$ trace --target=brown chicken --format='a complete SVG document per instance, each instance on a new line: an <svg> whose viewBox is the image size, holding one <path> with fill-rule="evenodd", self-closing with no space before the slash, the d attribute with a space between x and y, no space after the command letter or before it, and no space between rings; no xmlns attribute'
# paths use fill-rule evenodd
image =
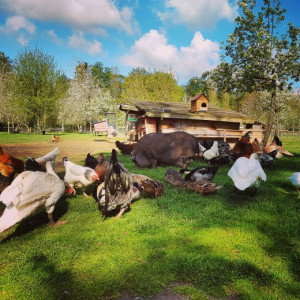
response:
<svg viewBox="0 0 300 300"><path fill-rule="evenodd" d="M23 161L8 154L4 152L1 146L0 147L0 193L8 186L10 185L13 180L16 173L20 173L25 170L24 169L24 161Z"/></svg>
<svg viewBox="0 0 300 300"><path fill-rule="evenodd" d="M272 143L264 147L263 151L268 154L273 151L277 149L279 150L279 151L276 156L276 158L280 158L284 155L289 156L293 156L295 155L286 150L282 147L282 143L279 138L275 135L273 140Z"/></svg>
<svg viewBox="0 0 300 300"><path fill-rule="evenodd" d="M254 149L251 143L250 142L250 135L252 132L253 131L248 131L247 133L242 136L238 142L234 145L233 150L233 151L237 153L237 158L241 157L245 157L250 158L250 156L253 152L254 154Z"/></svg>
<svg viewBox="0 0 300 300"><path fill-rule="evenodd" d="M121 152L124 155L130 155L134 148L136 144L137 143L128 143L128 144L120 142L121 141L116 141L115 143L117 147Z"/></svg>
<svg viewBox="0 0 300 300"><path fill-rule="evenodd" d="M260 153L262 152L260 144L258 140L257 139L256 137L252 143L253 149L255 154L256 153Z"/></svg>

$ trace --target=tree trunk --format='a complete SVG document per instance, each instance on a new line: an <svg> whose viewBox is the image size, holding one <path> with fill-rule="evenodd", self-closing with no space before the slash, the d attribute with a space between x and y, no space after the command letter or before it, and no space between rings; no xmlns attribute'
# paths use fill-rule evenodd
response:
<svg viewBox="0 0 300 300"><path fill-rule="evenodd" d="M274 121L275 113L274 104L274 100L276 96L276 92L273 92L271 95L271 100L269 113L268 118L267 127L264 136L263 142L262 143L264 148L266 146L271 132Z"/></svg>
<svg viewBox="0 0 300 300"><path fill-rule="evenodd" d="M8 134L10 134L10 123L11 122L7 121L8 129Z"/></svg>

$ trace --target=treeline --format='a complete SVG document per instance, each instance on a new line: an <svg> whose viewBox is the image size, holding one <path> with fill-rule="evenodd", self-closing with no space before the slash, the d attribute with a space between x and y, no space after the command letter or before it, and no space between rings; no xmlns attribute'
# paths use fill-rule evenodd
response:
<svg viewBox="0 0 300 300"><path fill-rule="evenodd" d="M299 92L292 92L292 84L300 80L300 28L289 23L286 33L280 35L281 23L284 19L285 10L280 8L280 0L265 0L258 2L254 0L238 0L241 14L235 19L236 26L234 31L223 45L223 60L214 70L205 73L200 77L192 77L185 86L179 86L174 73L171 69L148 71L143 68L133 69L126 77L119 74L117 67L106 67L100 62L90 65L79 61L74 71L74 79L67 78L55 63L54 58L46 54L40 48L32 49L26 48L13 60L0 51L0 101L2 105L0 112L0 121L8 124L23 124L38 131L49 126L72 126L77 128L81 126L91 128L92 122L103 118L107 112L117 112L119 125L124 125L124 115L118 109L120 103L130 100L143 100L181 102L186 102L197 93L202 92L207 95L211 104L240 111L267 124L263 143L266 144L272 129L300 130L300 107Z"/></svg>

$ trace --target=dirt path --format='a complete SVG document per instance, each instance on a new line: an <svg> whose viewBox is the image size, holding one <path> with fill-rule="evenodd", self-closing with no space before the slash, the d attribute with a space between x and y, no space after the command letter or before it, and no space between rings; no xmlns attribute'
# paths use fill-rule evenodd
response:
<svg viewBox="0 0 300 300"><path fill-rule="evenodd" d="M18 158L25 160L29 157L37 158L42 156L51 151L56 147L58 147L60 152L56 159L55 171L60 172L64 170L62 158L66 156L72 161L76 162L80 161L84 161L87 153L90 153L96 155L102 152L110 152L112 148L116 148L115 144L115 140L98 140L96 139L92 141L80 141L80 140L52 142L53 141L41 142L24 143L14 144L1 144L1 146L5 152Z"/></svg>

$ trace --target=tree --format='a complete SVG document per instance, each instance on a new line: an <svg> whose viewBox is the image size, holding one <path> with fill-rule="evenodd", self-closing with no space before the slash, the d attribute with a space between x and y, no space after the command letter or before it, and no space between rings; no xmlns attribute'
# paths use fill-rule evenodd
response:
<svg viewBox="0 0 300 300"><path fill-rule="evenodd" d="M160 71L149 72L142 68L138 68L133 70L124 81L123 86L123 90L122 99L125 101L130 99L137 100L163 101L176 102L182 102L183 94L183 89L178 85L170 69L168 72Z"/></svg>
<svg viewBox="0 0 300 300"><path fill-rule="evenodd" d="M58 79L61 75L61 73L57 68L54 58L46 54L41 50L37 48L33 50L25 47L25 50L20 52L14 61L14 75L15 97L19 108L22 112L30 126L36 126L37 130L39 130L46 125L47 119L54 112L57 107L56 102L59 98L59 90L57 87Z"/></svg>
<svg viewBox="0 0 300 300"><path fill-rule="evenodd" d="M79 63L76 68L76 76L70 83L67 97L61 102L62 110L60 117L64 123L75 124L79 132L81 124L85 127L88 122L91 133L92 130L92 122L99 119L100 116L104 117L106 112L113 110L115 110L115 103L111 96L109 91L104 88L102 88L95 83L95 79L92 75L86 63Z"/></svg>
<svg viewBox="0 0 300 300"><path fill-rule="evenodd" d="M10 124L14 125L15 122L20 121L18 110L17 106L15 105L12 91L13 85L13 77L11 60L2 52L0 52L0 101L1 105L0 116L3 121L7 122L8 132L10 134Z"/></svg>
<svg viewBox="0 0 300 300"><path fill-rule="evenodd" d="M299 81L300 68L299 59L299 38L300 28L295 28L292 24L288 24L289 28L286 34L280 35L277 30L284 19L285 10L280 8L280 0L263 0L260 9L256 7L256 0L239 0L238 4L242 11L241 16L236 18L236 28L227 41L225 48L225 56L229 57L231 61L230 63L223 62L217 69L213 71L212 77L221 85L226 89L237 90L241 93L243 92L264 91L268 92L270 96L267 126L263 142L264 146L267 142L273 125L276 108L276 96L278 92L291 87L294 81Z"/></svg>
<svg viewBox="0 0 300 300"><path fill-rule="evenodd" d="M208 95L208 83L206 79L202 76L203 77L194 77L190 79L185 87L185 90L187 94L190 98L194 96L199 93L203 93L207 95Z"/></svg>

